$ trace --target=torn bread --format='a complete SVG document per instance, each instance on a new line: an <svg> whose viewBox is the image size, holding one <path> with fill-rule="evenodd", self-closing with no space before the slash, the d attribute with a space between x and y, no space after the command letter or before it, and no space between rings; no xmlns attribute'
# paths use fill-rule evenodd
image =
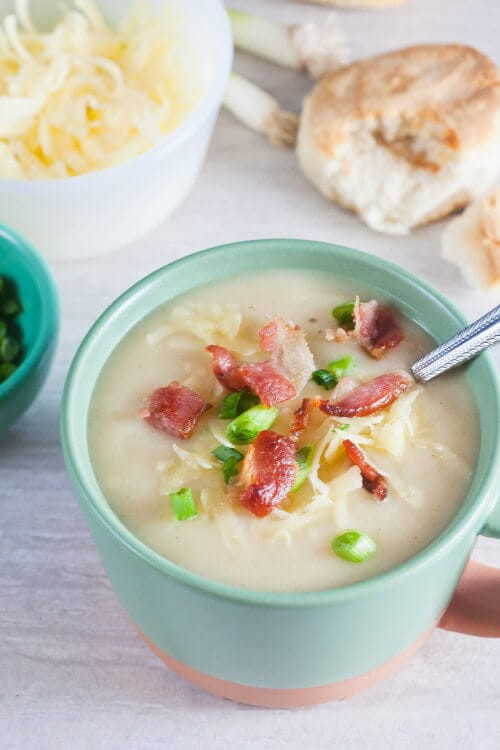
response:
<svg viewBox="0 0 500 750"><path fill-rule="evenodd" d="M486 290L500 290L500 187L496 187L489 195L472 203L463 213L448 224L443 233L441 244L443 257L457 265L468 283Z"/></svg>
<svg viewBox="0 0 500 750"><path fill-rule="evenodd" d="M304 103L297 142L297 156L304 173L326 197L358 213L369 226L378 231L403 235L414 227L430 222L466 205L495 183L500 174L500 70L490 59L475 49L459 45L423 45L404 49L358 62L326 75L316 85Z"/></svg>

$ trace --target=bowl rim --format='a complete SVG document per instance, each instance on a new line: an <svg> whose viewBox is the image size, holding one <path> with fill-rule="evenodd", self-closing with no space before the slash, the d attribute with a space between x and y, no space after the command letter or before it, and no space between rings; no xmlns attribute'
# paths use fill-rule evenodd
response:
<svg viewBox="0 0 500 750"><path fill-rule="evenodd" d="M232 34L228 17L221 0L204 0L212 5L210 12L213 16L213 22L218 24L225 45L216 59L216 63L211 81L199 100L188 115L176 128L165 134L160 141L144 152L117 164L83 174L60 178L24 179L10 179L0 178L0 190L19 191L26 190L28 186L34 191L46 192L48 190L56 190L60 185L67 189L74 189L70 186L79 186L91 188L94 180L118 174L128 169L134 169L138 165L142 169L144 163L155 160L174 150L187 139L202 125L219 106L231 67L233 56L233 47Z"/></svg>
<svg viewBox="0 0 500 750"><path fill-rule="evenodd" d="M72 443L71 403L76 399L75 384L84 358L94 339L109 320L159 277L174 268L178 269L196 263L199 257L207 258L230 251L237 253L250 252L257 246L280 245L292 245L332 254L347 254L352 263L372 263L385 273L394 276L433 296L461 328L467 324L465 317L449 300L429 283L390 261L349 247L324 242L295 239L277 238L250 240L211 247L174 260L141 279L126 290L107 307L90 328L77 349L67 375L61 402L61 439L66 468L81 503L112 536L119 543L148 565L185 586L208 595L254 606L297 608L324 606L369 595L403 578L414 574L429 562L443 558L455 544L457 539L469 534L477 535L498 500L498 487L500 483L500 418L496 422L496 430L491 441L493 448L485 472L486 478L475 498L463 512L453 519L431 543L404 562L379 575L340 587L300 592L286 592L259 590L237 586L206 578L172 562L146 545L125 526L111 509L102 491L100 493L110 512L108 518L93 495L79 469L79 450ZM486 367L495 398L496 410L500 417L500 379L489 352L478 355ZM485 442L481 439L478 462ZM472 484L463 502L467 502ZM148 309L143 318L153 311Z"/></svg>
<svg viewBox="0 0 500 750"><path fill-rule="evenodd" d="M26 240L19 234L6 225L0 223L0 237L7 241L26 260L30 276L40 295L41 309L40 322L35 340L13 374L0 384L0 407L3 399L12 393L28 376L38 364L50 344L58 334L60 311L58 292L48 265L38 251ZM24 310L25 301L21 298L21 304ZM16 282L15 273L12 279Z"/></svg>

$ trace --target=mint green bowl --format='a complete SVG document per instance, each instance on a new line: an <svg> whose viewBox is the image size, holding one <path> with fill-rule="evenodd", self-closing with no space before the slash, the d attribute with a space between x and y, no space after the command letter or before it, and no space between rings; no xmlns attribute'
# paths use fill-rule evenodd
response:
<svg viewBox="0 0 500 750"><path fill-rule="evenodd" d="M143 317L162 304L196 286L230 276L265 269L294 268L313 269L343 281L362 282L375 295L389 300L440 342L465 325L462 315L441 295L416 277L385 261L341 246L296 240L263 240L217 247L174 262L140 281L108 308L85 337L73 361L64 390L61 415L63 448L68 472L114 590L141 636L168 665L191 681L221 695L245 702L271 706L293 706L346 697L388 675L411 655L439 621L449 629L500 636L500 572L475 564L468 566L462 586L455 592L478 532L500 535L500 509L494 511L500 488L500 396L498 379L490 357L483 353L466 368L466 375L480 415L481 441L476 471L462 509L450 525L433 543L405 563L380 576L344 588L302 593L275 593L247 590L208 580L175 565L146 547L113 514L96 480L90 460L87 435L89 406L98 376L116 345Z"/></svg>
<svg viewBox="0 0 500 750"><path fill-rule="evenodd" d="M57 292L48 267L37 252L23 239L16 233L4 226L0 225L0 274L13 281L18 291L23 311L16 319L21 331L22 339L22 360L16 371L7 380L0 384L0 438L29 407L39 392L48 374L56 346L59 322L59 309Z"/></svg>

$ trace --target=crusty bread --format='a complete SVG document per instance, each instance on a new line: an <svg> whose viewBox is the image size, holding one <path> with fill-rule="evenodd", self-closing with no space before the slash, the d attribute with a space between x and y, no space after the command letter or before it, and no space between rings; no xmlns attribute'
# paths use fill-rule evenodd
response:
<svg viewBox="0 0 500 750"><path fill-rule="evenodd" d="M441 243L443 257L457 265L466 279L470 284L487 290L500 289L500 188L496 188L490 194L474 202L459 216L451 221L444 230Z"/></svg>
<svg viewBox="0 0 500 750"><path fill-rule="evenodd" d="M305 0L310 3L347 8L360 8L383 7L400 4L407 0Z"/></svg>
<svg viewBox="0 0 500 750"><path fill-rule="evenodd" d="M473 48L457 45L427 45L408 48L358 62L322 77L305 101L297 140L297 155L303 171L322 193L332 200L355 211L374 229L394 234L404 234L414 227L432 221L466 205L494 184L500 174L500 71L490 59Z"/></svg>

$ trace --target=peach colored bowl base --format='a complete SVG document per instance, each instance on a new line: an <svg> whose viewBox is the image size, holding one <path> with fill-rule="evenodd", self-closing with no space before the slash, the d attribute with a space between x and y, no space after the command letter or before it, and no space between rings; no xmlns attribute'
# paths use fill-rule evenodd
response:
<svg viewBox="0 0 500 750"><path fill-rule="evenodd" d="M414 644L394 658L359 676L334 683L310 688L284 689L260 688L222 680L200 672L173 658L153 644L140 630L136 631L155 654L166 663L169 668L191 683L218 696L238 702L267 708L288 708L309 706L348 698L388 677L409 661L420 647L429 637L433 631L434 626L425 632Z"/></svg>

